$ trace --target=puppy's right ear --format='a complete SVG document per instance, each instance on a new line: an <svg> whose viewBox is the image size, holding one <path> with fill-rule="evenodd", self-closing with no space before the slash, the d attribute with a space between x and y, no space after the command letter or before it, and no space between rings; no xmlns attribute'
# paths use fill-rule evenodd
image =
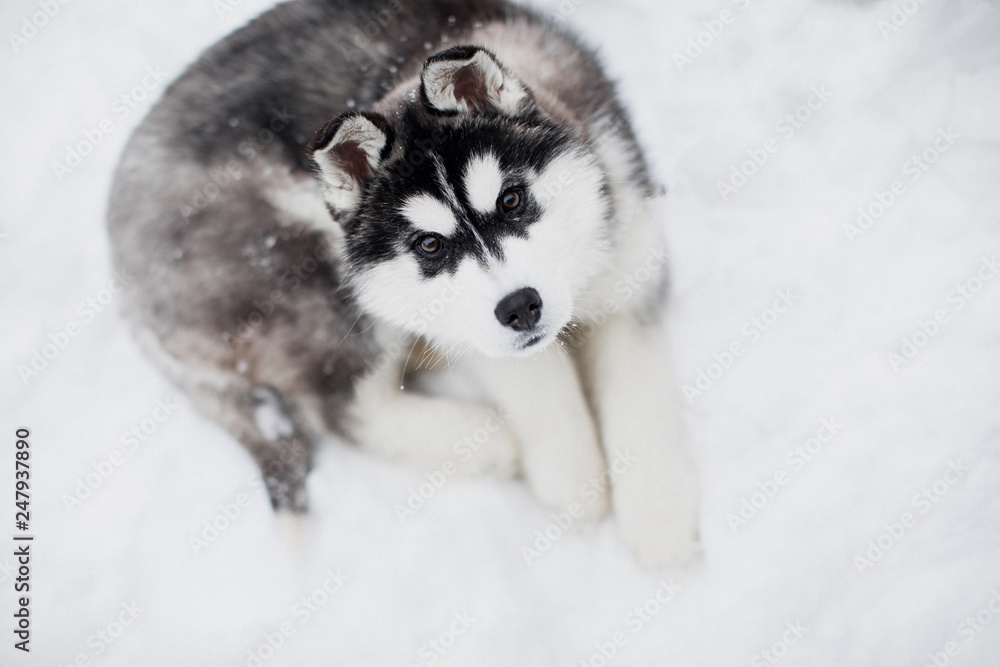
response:
<svg viewBox="0 0 1000 667"><path fill-rule="evenodd" d="M375 113L361 112L347 112L332 120L317 133L310 147L312 156L319 169L326 188L325 199L338 217L353 211L359 203L363 186L390 152L395 134L385 118Z"/></svg>

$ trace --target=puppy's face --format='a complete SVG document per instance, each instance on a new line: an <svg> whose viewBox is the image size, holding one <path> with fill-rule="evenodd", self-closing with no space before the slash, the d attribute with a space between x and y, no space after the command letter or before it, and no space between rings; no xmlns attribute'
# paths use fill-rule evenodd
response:
<svg viewBox="0 0 1000 667"><path fill-rule="evenodd" d="M607 204L603 175L591 153L572 133L539 115L532 107L529 94L499 68L484 50L462 48L433 56L424 69L421 106L406 108L395 126L375 114L350 114L334 120L317 139L315 156L327 183L327 203L344 228L349 279L364 311L447 349L462 350L471 346L492 357L528 355L552 342L574 315L574 296L586 291L590 278L607 258ZM474 90L477 85L499 84L499 90Z"/></svg>

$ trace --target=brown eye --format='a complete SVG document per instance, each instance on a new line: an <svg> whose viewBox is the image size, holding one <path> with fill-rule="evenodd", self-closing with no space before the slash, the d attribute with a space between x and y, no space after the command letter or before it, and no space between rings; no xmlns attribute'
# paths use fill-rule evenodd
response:
<svg viewBox="0 0 1000 667"><path fill-rule="evenodd" d="M516 210L521 204L521 195L519 191L515 189L511 189L501 193L500 202L502 209L506 212L510 212Z"/></svg>
<svg viewBox="0 0 1000 667"><path fill-rule="evenodd" d="M438 237L431 235L427 235L419 238L416 244L417 249L423 254L427 256L433 256L439 253L443 245L441 241Z"/></svg>

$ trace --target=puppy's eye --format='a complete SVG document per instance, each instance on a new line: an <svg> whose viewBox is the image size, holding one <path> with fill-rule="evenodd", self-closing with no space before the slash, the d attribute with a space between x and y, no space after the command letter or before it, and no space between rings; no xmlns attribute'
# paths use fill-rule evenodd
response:
<svg viewBox="0 0 1000 667"><path fill-rule="evenodd" d="M521 206L522 200L522 196L520 191L516 189L508 189L501 194L499 200L500 207L502 211L507 213L515 211Z"/></svg>
<svg viewBox="0 0 1000 667"><path fill-rule="evenodd" d="M438 255L441 251L443 247L443 242L437 236L431 235L425 235L418 238L415 244L415 248L422 254L426 256L431 257Z"/></svg>

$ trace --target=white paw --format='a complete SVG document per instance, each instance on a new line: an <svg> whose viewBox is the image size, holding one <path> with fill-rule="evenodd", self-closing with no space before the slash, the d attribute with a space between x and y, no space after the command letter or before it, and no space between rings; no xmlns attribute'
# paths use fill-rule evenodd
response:
<svg viewBox="0 0 1000 667"><path fill-rule="evenodd" d="M684 564L690 561L699 553L697 497L696 486L693 479L683 479L681 475L669 474L660 480L637 469L628 472L614 482L613 495L614 510L623 541L633 552L638 563L645 568Z"/></svg>
<svg viewBox="0 0 1000 667"><path fill-rule="evenodd" d="M388 401L371 401L356 416L355 438L363 448L386 459L397 461L424 472L442 472L448 475L509 477L517 473L519 456L517 443L500 414L479 403L400 392Z"/></svg>
<svg viewBox="0 0 1000 667"><path fill-rule="evenodd" d="M410 439L400 450L419 468L428 472L442 471L449 475L472 477L490 476L502 479L514 476L518 472L519 450L518 444L500 413L481 404L442 398L424 399L425 413L420 416L423 422L419 427L412 427L407 434Z"/></svg>
<svg viewBox="0 0 1000 667"><path fill-rule="evenodd" d="M465 476L491 476L497 478L508 478L514 476L519 470L520 449L517 441L498 411L474 404L455 404L453 409L446 409L439 417L448 427L447 449L442 455L445 460L453 462L456 467L456 473Z"/></svg>
<svg viewBox="0 0 1000 667"><path fill-rule="evenodd" d="M592 432L580 428L560 430L557 435L550 432L540 438L525 439L523 459L524 474L530 487L538 499L549 508L562 512L572 509L583 521L595 521L606 515L609 509L608 480L602 455Z"/></svg>

